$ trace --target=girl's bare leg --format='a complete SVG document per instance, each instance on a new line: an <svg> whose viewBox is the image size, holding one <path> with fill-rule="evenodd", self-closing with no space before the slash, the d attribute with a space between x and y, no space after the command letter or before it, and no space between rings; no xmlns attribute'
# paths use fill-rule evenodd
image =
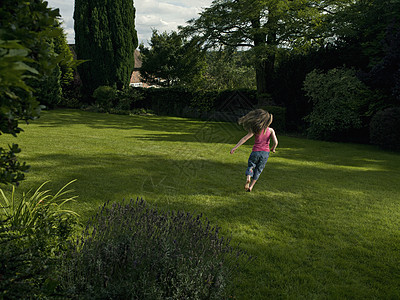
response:
<svg viewBox="0 0 400 300"><path fill-rule="evenodd" d="M249 174L246 179L245 190L248 191L249 189L251 178L251 177Z"/></svg>
<svg viewBox="0 0 400 300"><path fill-rule="evenodd" d="M254 178L251 182L250 187L249 185L248 191L251 192L257 180L254 180Z"/></svg>

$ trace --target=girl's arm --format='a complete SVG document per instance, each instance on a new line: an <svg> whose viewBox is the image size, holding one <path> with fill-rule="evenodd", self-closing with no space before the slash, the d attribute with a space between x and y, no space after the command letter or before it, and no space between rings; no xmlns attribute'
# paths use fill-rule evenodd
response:
<svg viewBox="0 0 400 300"><path fill-rule="evenodd" d="M270 127L271 136L273 143L273 147L271 149L272 152L275 153L275 150L278 144L278 140L276 136L275 131L271 128Z"/></svg>
<svg viewBox="0 0 400 300"><path fill-rule="evenodd" d="M241 146L243 144L255 134L249 132L249 133L240 140L235 146L235 147L231 149L230 153L233 154L237 148Z"/></svg>

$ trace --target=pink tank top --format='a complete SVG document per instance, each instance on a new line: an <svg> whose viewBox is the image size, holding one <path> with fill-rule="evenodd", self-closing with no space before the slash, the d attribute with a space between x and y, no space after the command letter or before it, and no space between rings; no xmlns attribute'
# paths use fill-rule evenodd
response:
<svg viewBox="0 0 400 300"><path fill-rule="evenodd" d="M255 134L255 140L254 145L252 150L253 152L258 151L265 151L269 152L270 151L269 147L270 141L270 137L271 133L269 129L268 127L264 135L264 132L261 132L261 134Z"/></svg>

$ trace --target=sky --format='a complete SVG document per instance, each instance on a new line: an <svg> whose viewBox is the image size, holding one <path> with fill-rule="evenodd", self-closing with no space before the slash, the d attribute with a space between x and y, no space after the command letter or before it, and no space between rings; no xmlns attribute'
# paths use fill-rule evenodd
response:
<svg viewBox="0 0 400 300"><path fill-rule="evenodd" d="M210 6L212 1L213 0L136 0L134 4L136 11L135 27L138 34L139 43L143 43L147 46L150 40L153 28L158 30L160 32L176 30L179 25L185 25L188 20L193 18L197 18L202 9ZM67 35L67 43L74 44L74 22L73 18L74 6L74 0L47 0L51 8L59 8L63 23L64 29Z"/></svg>

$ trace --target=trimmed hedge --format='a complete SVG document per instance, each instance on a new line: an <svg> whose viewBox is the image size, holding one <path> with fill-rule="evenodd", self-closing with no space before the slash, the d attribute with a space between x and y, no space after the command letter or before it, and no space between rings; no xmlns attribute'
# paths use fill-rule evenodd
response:
<svg viewBox="0 0 400 300"><path fill-rule="evenodd" d="M216 91L192 91L188 89L180 87L173 87L171 88L159 88L145 89L141 88L137 89L142 93L143 97L141 101L137 101L132 108L138 109L139 108L150 109L160 115L169 115L196 118L217 121L227 121L236 122L238 118L256 107L257 103L257 91L247 89Z"/></svg>
<svg viewBox="0 0 400 300"><path fill-rule="evenodd" d="M152 106L148 107L134 107L137 108L149 108L159 115L182 115L182 112L185 107L190 105L191 100L193 97L193 93L186 88L178 87L174 87L170 88L157 88L143 89L144 95L144 101Z"/></svg>
<svg viewBox="0 0 400 300"><path fill-rule="evenodd" d="M257 92L256 90L243 89L218 91L193 91L183 87L157 88L136 88L132 87L119 91L114 88L108 87L99 87L94 96L96 100L96 107L102 111L106 111L111 113L124 114L146 111L161 115L185 117L214 121L237 122L239 118L254 109L258 107ZM274 123L273 127L280 131L284 131L286 127L286 109L278 106L263 106L262 108L270 112L274 115Z"/></svg>

